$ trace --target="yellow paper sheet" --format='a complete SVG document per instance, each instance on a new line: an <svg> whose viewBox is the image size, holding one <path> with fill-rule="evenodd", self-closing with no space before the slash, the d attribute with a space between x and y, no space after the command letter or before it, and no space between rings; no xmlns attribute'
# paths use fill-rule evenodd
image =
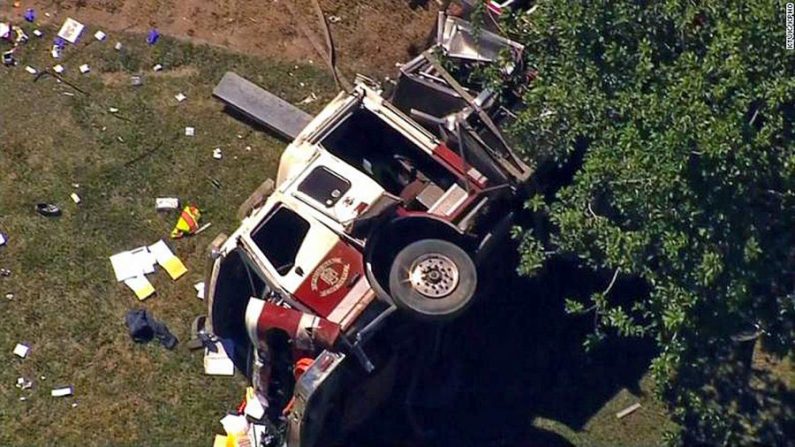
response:
<svg viewBox="0 0 795 447"><path fill-rule="evenodd" d="M165 269L174 281L184 275L187 271L187 269L180 259L174 255L174 254L168 246L162 239L148 248L157 261L157 263Z"/></svg>
<svg viewBox="0 0 795 447"><path fill-rule="evenodd" d="M145 276L140 276L136 277L130 278L124 281L127 286L134 291L139 300L143 300L154 294L155 290L152 284L147 280Z"/></svg>

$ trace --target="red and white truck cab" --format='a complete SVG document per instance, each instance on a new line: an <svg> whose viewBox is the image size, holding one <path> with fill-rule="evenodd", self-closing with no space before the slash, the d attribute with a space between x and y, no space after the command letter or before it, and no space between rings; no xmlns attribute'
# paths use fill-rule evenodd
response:
<svg viewBox="0 0 795 447"><path fill-rule="evenodd" d="M430 52L407 64L400 83L391 98L369 81L358 79L352 92L339 94L303 129L282 154L274 190L247 211L239 228L228 237L222 235L212 244L212 267L207 283L210 331L235 343L235 357L276 413L287 414L287 446L315 446L328 408L323 404L334 394L347 361L370 373L378 369L378 361L372 361L366 341L396 312L410 318L431 321L454 318L468 307L476 295L480 261L510 228L513 210L531 170L515 157L493 122L506 116L496 104L496 95L489 91L476 92L458 83L445 72ZM293 397L291 403L270 401L274 364L309 359L312 363L283 393Z"/></svg>

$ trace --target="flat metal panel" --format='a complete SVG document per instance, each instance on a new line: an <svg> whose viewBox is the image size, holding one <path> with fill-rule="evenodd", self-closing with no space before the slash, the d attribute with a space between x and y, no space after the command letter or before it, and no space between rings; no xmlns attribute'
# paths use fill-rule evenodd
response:
<svg viewBox="0 0 795 447"><path fill-rule="evenodd" d="M213 95L231 107L242 113L251 119L286 138L293 141L314 117L233 72L227 72L213 91Z"/></svg>

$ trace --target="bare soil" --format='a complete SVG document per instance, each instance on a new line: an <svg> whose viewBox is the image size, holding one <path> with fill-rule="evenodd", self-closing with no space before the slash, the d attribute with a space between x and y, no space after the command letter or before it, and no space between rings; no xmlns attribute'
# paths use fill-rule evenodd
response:
<svg viewBox="0 0 795 447"><path fill-rule="evenodd" d="M85 23L102 27L106 32L122 30L144 32L154 27L164 34L197 42L226 47L237 52L268 58L319 63L323 60L297 24L300 20L315 33L319 42L325 42L319 26L319 20L310 0L32 0L18 2L0 1L0 17L22 20L22 15L26 8L35 8L40 22L45 24L62 21L67 15ZM424 47L436 17L436 2L428 2L428 7L410 8L408 0L323 0L319 2L326 17L333 17L330 24L337 53L338 66L346 73L360 72L370 75L387 75L395 71L395 63L403 62L419 49ZM293 17L285 2L292 2L299 17Z"/></svg>

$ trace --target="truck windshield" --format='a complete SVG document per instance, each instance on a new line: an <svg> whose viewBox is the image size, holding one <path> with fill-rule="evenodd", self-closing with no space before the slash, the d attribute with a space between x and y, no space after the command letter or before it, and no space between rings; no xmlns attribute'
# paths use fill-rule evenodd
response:
<svg viewBox="0 0 795 447"><path fill-rule="evenodd" d="M252 234L252 239L278 273L284 277L294 266L297 254L310 228L310 224L300 216L288 208L279 207L274 213L256 228Z"/></svg>

